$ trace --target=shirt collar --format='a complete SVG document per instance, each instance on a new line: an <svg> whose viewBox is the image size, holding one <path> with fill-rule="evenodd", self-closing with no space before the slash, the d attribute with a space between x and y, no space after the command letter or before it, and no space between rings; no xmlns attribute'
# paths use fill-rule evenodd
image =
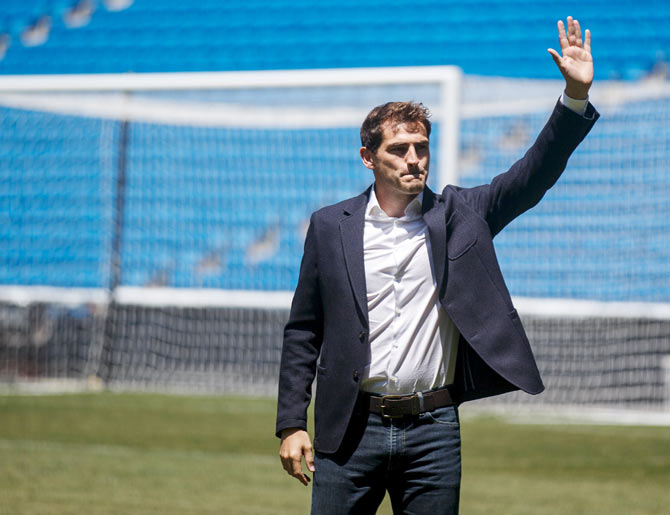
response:
<svg viewBox="0 0 670 515"><path fill-rule="evenodd" d="M380 218L394 218L388 216L383 210L379 204L378 200L375 193L375 189L374 185L371 189L365 213L367 218L368 217L379 219ZM422 216L422 205L424 193L423 191L411 201L406 208L404 216L399 218L407 220L413 220Z"/></svg>

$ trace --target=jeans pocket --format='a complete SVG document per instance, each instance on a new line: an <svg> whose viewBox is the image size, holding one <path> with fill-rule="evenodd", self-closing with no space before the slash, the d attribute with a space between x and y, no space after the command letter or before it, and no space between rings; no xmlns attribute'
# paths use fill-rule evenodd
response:
<svg viewBox="0 0 670 515"><path fill-rule="evenodd" d="M446 426L456 427L460 426L458 412L456 406L447 406L445 407L439 408L431 412L426 412L425 415L431 420L435 423Z"/></svg>

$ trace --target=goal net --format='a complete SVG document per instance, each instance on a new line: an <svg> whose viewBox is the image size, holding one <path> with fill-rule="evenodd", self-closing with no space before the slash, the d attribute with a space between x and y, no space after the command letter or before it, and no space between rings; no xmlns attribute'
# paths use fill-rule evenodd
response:
<svg viewBox="0 0 670 515"><path fill-rule="evenodd" d="M489 181L522 155L538 133L562 90L562 82L463 77L451 67L359 70L4 78L0 81L0 121L3 137L0 167L3 224L0 255L0 381L24 386L49 380L100 381L109 388L268 394L275 393L283 329L297 275L307 221L312 210L361 192L373 179L358 157L360 123L372 107L389 100L421 100L433 112L431 187L438 190L448 183L470 186ZM489 402L661 407L670 397L663 357L670 354L670 175L670 88L665 82L596 84L592 96L603 117L572 158L563 177L538 206L515 221L496 238L496 247L504 274L528 332L548 391L540 396L506 395Z"/></svg>
<svg viewBox="0 0 670 515"><path fill-rule="evenodd" d="M595 84L591 96L603 116L570 160L566 172L537 206L513 222L494 240L504 275L525 324L547 388L542 395L535 397L514 393L494 401L548 404L580 404L627 407L662 406L669 401L668 373L662 357L670 355L670 274L667 265L670 254L670 174L670 83L652 82ZM561 86L561 82L467 78L460 131L461 137L460 182L464 187L485 183L525 152L541 128Z"/></svg>

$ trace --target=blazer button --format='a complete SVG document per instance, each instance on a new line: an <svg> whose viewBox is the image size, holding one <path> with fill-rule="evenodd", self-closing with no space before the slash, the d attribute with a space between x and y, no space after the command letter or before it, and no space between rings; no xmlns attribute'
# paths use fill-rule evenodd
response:
<svg viewBox="0 0 670 515"><path fill-rule="evenodd" d="M358 381L359 375L359 373L356 369L353 373L353 377L354 381Z"/></svg>
<svg viewBox="0 0 670 515"><path fill-rule="evenodd" d="M366 335L366 331L360 331L359 336L359 340L362 342L364 342Z"/></svg>

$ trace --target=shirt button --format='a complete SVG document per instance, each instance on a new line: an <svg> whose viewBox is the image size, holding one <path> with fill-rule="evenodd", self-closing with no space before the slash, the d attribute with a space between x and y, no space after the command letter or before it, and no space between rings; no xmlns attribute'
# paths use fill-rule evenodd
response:
<svg viewBox="0 0 670 515"><path fill-rule="evenodd" d="M358 381L359 375L358 371L356 370L354 370L353 373L353 377L354 381Z"/></svg>
<svg viewBox="0 0 670 515"><path fill-rule="evenodd" d="M364 342L366 335L366 331L360 331L359 336L359 340L362 342Z"/></svg>

